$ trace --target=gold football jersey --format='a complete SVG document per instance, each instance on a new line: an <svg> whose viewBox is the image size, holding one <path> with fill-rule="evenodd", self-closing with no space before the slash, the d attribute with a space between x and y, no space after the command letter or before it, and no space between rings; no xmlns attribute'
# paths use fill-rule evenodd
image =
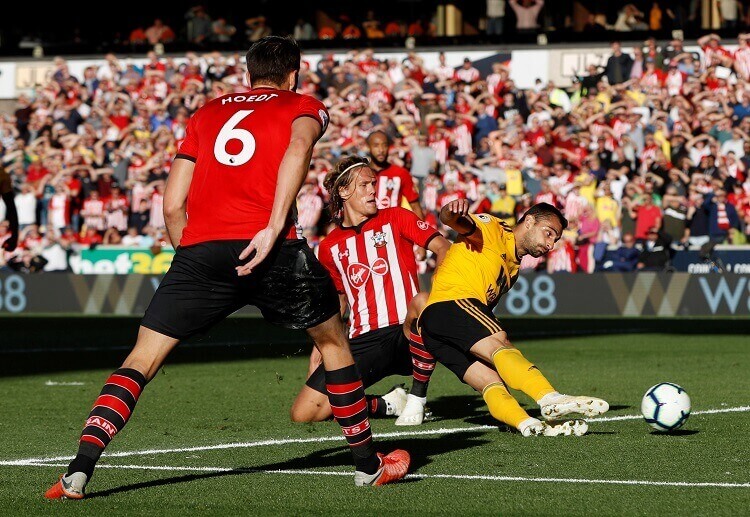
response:
<svg viewBox="0 0 750 517"><path fill-rule="evenodd" d="M443 261L434 274L428 304L444 301L474 298L491 307L496 304L500 296L508 292L518 278L520 262L516 255L515 238L511 228L498 218L485 214L470 214L477 226L476 232L481 232L483 241L481 249L476 249L460 236L455 243L451 245Z"/></svg>

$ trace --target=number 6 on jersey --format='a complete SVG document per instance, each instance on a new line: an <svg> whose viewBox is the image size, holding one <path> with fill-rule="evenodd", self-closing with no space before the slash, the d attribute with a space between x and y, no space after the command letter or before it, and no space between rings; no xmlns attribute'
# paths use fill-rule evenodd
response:
<svg viewBox="0 0 750 517"><path fill-rule="evenodd" d="M218 162L224 165L237 167L245 164L251 159L255 152L256 146L255 138L250 131L236 127L244 118L251 114L255 110L239 110L223 125L217 136L214 147L214 155ZM230 140L239 140L242 146L239 152L235 154L231 154L225 149Z"/></svg>

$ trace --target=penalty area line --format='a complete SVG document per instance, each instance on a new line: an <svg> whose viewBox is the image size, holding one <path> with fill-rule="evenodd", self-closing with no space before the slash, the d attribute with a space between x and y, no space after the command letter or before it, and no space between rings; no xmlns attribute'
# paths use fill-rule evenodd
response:
<svg viewBox="0 0 750 517"><path fill-rule="evenodd" d="M688 488L750 488L750 483L669 481L637 480L567 478L488 475L458 474L427 474L415 473L406 475L406 479L437 479L510 482L545 483L594 484L636 486L654 486ZM271 470L245 468L177 466L120 465L100 464L96 468L182 472L224 473L275 474L317 476L352 476L352 472L289 469ZM61 463L33 463L29 462L20 466L47 467L64 467L68 465Z"/></svg>
<svg viewBox="0 0 750 517"><path fill-rule="evenodd" d="M103 454L102 458L116 458L162 454L248 448L281 445L345 441L342 435L324 436L310 438L299 438L271 439L248 442L240 442L190 447L140 450L134 451L123 451ZM456 434L492 430L498 427L493 425L478 425L469 427L425 429L410 431L398 431L372 434L376 439ZM23 465L31 463L46 463L71 460L73 455L42 458L31 458L12 460L0 460L0 466L10 466ZM712 409L692 412L692 415L704 415L750 411L750 406L739 406L726 408ZM588 419L588 423L613 422L642 419L642 415L623 415L618 416L594 418Z"/></svg>

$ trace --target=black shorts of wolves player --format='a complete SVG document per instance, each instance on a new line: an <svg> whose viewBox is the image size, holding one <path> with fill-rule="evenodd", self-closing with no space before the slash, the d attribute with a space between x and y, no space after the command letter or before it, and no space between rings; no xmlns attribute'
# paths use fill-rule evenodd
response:
<svg viewBox="0 0 750 517"><path fill-rule="evenodd" d="M437 360L449 369L462 381L467 369L477 359L470 351L473 345L485 338L503 330L490 308L479 300L474 298L438 302L428 305L419 316L418 324L425 347Z"/></svg>
<svg viewBox="0 0 750 517"><path fill-rule="evenodd" d="M368 332L360 336L350 339L350 348L365 389L386 377L393 375L412 376L413 370L409 342L404 334L402 325L394 325ZM327 395L324 368L321 364L306 381L306 385L319 392Z"/></svg>
<svg viewBox="0 0 750 517"><path fill-rule="evenodd" d="M265 319L274 324L293 329L306 329L324 322L340 311L340 302L335 286L327 271L316 258L305 240L280 240L266 258L250 275L239 277L235 268L247 262L238 258L249 241L212 241L178 248L171 265L154 295L141 322L143 326L165 335L182 340L204 331L246 305L258 306Z"/></svg>

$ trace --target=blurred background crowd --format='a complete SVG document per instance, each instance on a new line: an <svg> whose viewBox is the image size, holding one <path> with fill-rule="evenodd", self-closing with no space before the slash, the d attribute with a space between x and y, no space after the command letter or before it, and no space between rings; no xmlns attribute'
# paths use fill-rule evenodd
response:
<svg viewBox="0 0 750 517"><path fill-rule="evenodd" d="M665 269L675 249L725 243L744 245L750 234L750 81L750 50L745 33L731 41L738 49L727 51L721 37L712 33L699 38L700 52L686 52L680 39L660 42L652 38L627 47L613 41L606 65L581 71L571 88L538 81L533 88L519 89L510 78L511 62L494 62L489 73L481 73L468 57L460 67L447 66L443 55L438 66L426 67L418 51L402 59L377 59L372 49L351 50L341 59L326 54L314 67L303 57L298 90L321 99L330 112L330 126L316 147L309 175L298 197L299 219L313 248L330 229L323 178L343 153L373 154L367 136L379 129L388 135L387 160L410 171L426 219L438 227L437 210L455 197L470 199L474 211L491 213L513 224L533 203L545 201L561 208L571 224L553 252L542 261L525 260L524 267L569 272L608 270ZM163 57L151 51L143 67L109 54L101 65L90 65L79 78L70 74L66 60L58 57L46 83L18 100L17 108L0 117L0 160L11 179L20 226L18 247L11 250L4 205L0 204L0 244L5 243L0 266L24 271L68 269L66 257L77 248L103 244L144 248L170 246L161 214L165 181L191 114L209 100L227 93L245 91L243 55L189 52L183 58Z"/></svg>

